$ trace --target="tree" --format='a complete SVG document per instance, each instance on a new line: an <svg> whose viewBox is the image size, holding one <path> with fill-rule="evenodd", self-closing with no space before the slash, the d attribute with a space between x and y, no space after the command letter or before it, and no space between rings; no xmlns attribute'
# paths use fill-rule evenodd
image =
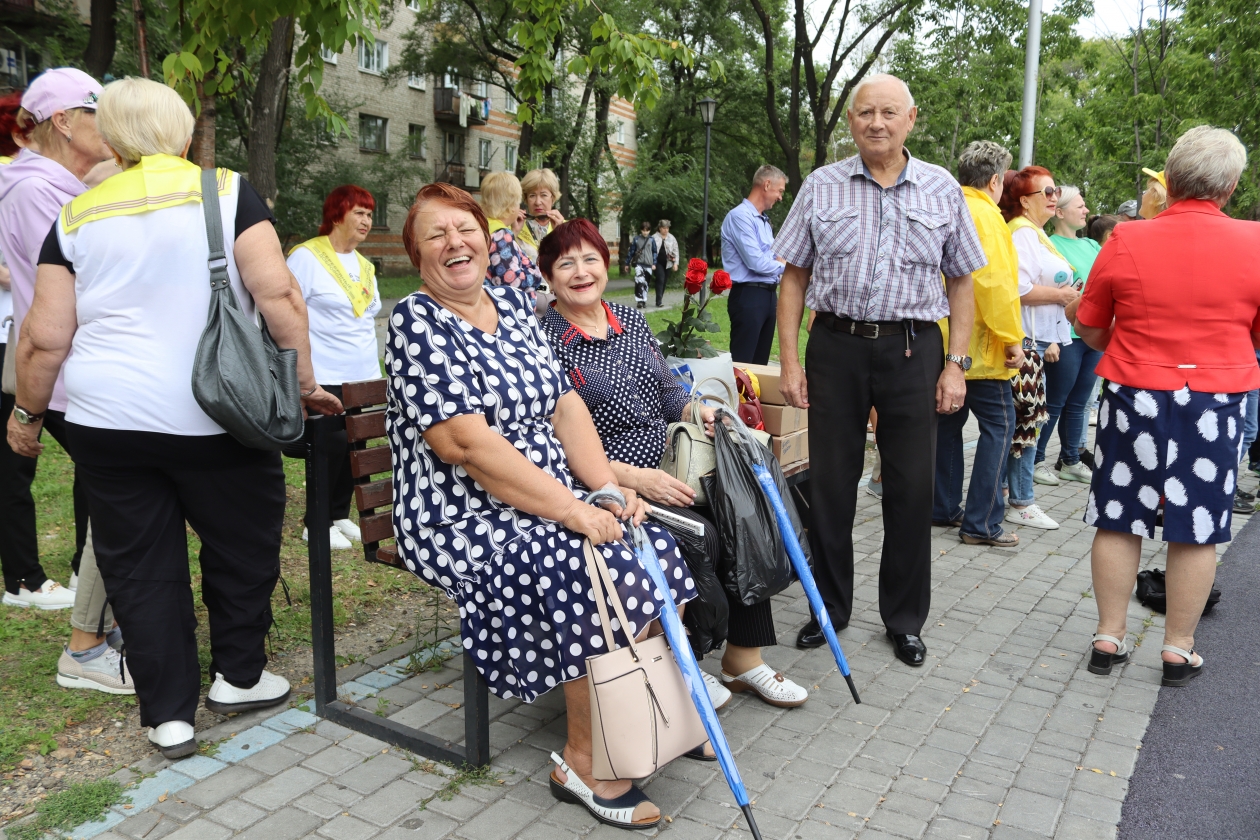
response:
<svg viewBox="0 0 1260 840"><path fill-rule="evenodd" d="M105 76L113 60L116 42L115 15L117 8L117 0L91 0L89 39L84 55L84 63L89 74L99 79Z"/></svg>

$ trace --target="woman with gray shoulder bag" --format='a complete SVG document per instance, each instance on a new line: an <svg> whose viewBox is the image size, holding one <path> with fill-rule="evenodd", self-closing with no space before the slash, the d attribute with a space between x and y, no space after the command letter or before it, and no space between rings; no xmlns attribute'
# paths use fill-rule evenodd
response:
<svg viewBox="0 0 1260 840"><path fill-rule="evenodd" d="M704 674L715 709L729 701L732 691L750 691L772 706L793 707L807 702L807 691L762 661L762 648L778 644L769 600L748 607L725 591L713 571L721 556L721 540L707 508L697 510L699 489L660 469L668 444L679 436L702 447L713 432L714 409L690 398L670 372L644 316L632 308L604 301L609 255L602 236L590 222L576 218L557 227L540 245L539 266L557 298L541 319L556 356L590 412L619 484L633 489L661 513L659 521L673 532L696 582L699 598L689 604L684 618L698 656L726 641L720 679Z"/></svg>
<svg viewBox="0 0 1260 840"><path fill-rule="evenodd" d="M185 522L200 536L201 594L209 614L212 684L205 706L227 714L280 704L289 696L288 681L265 670L264 638L271 621L270 598L279 573L279 553L286 493L274 422L281 422L288 437L301 435L302 409L323 414L340 413L340 402L317 386L310 362L307 317L300 291L287 269L266 203L238 174L225 169L206 174L185 158L195 120L176 92L154 81L131 78L106 85L98 100L97 126L123 171L67 203L48 234L38 260L38 295L23 324L16 401L24 417L9 420L7 438L14 451L32 458L39 453L38 432L58 372L64 365L68 431L88 494L98 566L118 622L127 628L127 658L149 738L168 759L196 752L193 723L201 685ZM241 349L251 340L260 352L250 356Z"/></svg>

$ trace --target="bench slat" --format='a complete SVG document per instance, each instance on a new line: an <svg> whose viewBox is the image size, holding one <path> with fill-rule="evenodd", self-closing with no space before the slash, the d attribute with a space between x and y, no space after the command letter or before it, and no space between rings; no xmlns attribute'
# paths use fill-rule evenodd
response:
<svg viewBox="0 0 1260 840"><path fill-rule="evenodd" d="M395 567L408 572L406 565L398 556L396 546L391 545L379 548L376 553L374 562Z"/></svg>
<svg viewBox="0 0 1260 840"><path fill-rule="evenodd" d="M391 512L378 514L374 514L360 517L359 524L362 534L362 541L366 544L392 538L394 535Z"/></svg>
<svg viewBox="0 0 1260 840"><path fill-rule="evenodd" d="M385 416L384 409L356 415L347 415L345 419L348 442L355 443L385 436Z"/></svg>
<svg viewBox="0 0 1260 840"><path fill-rule="evenodd" d="M391 458L389 446L379 446L360 450L351 450L350 455L352 474L355 478L369 477L374 474L389 471L391 467Z"/></svg>
<svg viewBox="0 0 1260 840"><path fill-rule="evenodd" d="M347 383L343 384L342 404L345 409L349 409L372 407L382 405L386 402L387 382L384 378L364 381Z"/></svg>
<svg viewBox="0 0 1260 840"><path fill-rule="evenodd" d="M373 512L377 507L391 504L393 491L391 478L355 486L356 507L361 514Z"/></svg>

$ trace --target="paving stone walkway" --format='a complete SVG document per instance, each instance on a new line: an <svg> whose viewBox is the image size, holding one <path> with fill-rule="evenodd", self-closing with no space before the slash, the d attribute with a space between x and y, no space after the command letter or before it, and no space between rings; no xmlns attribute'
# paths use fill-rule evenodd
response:
<svg viewBox="0 0 1260 840"><path fill-rule="evenodd" d="M1130 632L1149 627L1131 662L1107 679L1086 672L1084 653L1096 621L1087 554L1093 531L1082 524L1086 485L1037 486L1038 501L1063 527L1052 532L1021 529L1018 551L961 545L955 532L935 528L932 616L923 633L929 652L926 667L914 670L896 661L879 620L875 595L883 525L877 499L860 492L856 524L856 615L841 637L864 703L855 706L827 650L799 652L791 644L808 611L798 585L774 600L781 645L766 652L766 660L813 691L805 707L785 711L740 694L720 713L766 840L913 839L1114 838L1126 790L1159 688L1162 618L1132 602ZM576 806L556 803L546 787L550 753L565 741L562 695L554 691L531 705L491 698L493 771L489 778L470 779L295 708L274 716L235 719L201 736L219 740L212 752L170 764L157 755L117 775L132 786L129 804L116 806L103 821L78 827L73 840L375 840L628 838L622 831L599 825ZM459 657L439 671L409 677L397 649L346 671L341 693L374 711L453 739L463 736ZM643 785L669 819L657 833L666 838L745 840L749 835L717 766L679 759ZM1148 542L1143 565L1162 564L1160 544ZM701 666L717 672L713 654Z"/></svg>

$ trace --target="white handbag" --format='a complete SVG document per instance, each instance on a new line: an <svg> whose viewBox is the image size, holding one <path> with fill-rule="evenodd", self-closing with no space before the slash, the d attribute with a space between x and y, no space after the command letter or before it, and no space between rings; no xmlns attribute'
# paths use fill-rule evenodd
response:
<svg viewBox="0 0 1260 840"><path fill-rule="evenodd" d="M694 503L700 505L707 504L707 496L703 488L700 478L713 472L716 467L716 454L714 444L706 434L702 424L693 422L670 423L667 429L666 444L659 468L693 489L696 494ZM714 376L697 384L693 395L691 417L698 420L700 406L705 401L711 401L724 407L733 415L737 414L732 406L738 406L738 399L724 380ZM717 381L726 387L730 402L702 393L701 386ZM762 431L751 430L752 434L764 445L769 445L770 435Z"/></svg>

